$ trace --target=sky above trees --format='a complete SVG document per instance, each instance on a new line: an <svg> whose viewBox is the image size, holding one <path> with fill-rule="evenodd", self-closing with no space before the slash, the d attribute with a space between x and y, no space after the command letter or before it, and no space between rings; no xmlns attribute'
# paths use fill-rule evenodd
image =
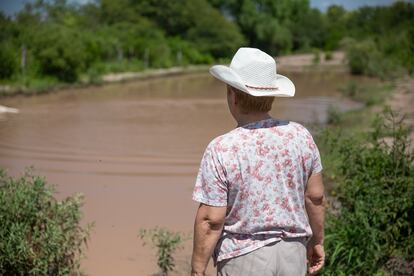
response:
<svg viewBox="0 0 414 276"><path fill-rule="evenodd" d="M344 7L349 10L357 9L358 7L365 6L387 5L391 5L396 0L310 0L311 4L311 6L319 9L323 11L324 11L331 5L340 5ZM408 0L410 1L405 1L408 2L414 2L413 0Z"/></svg>
<svg viewBox="0 0 414 276"><path fill-rule="evenodd" d="M351 10L366 5L372 6L379 5L390 5L397 0L310 0L311 6L319 9L325 11L327 7L334 4L341 5L347 9ZM17 12L23 7L25 3L30 2L34 2L34 0L0 0L0 10L8 15L12 15ZM73 2L82 4L92 0L68 0L68 2ZM414 0L406 0L406 2L414 3Z"/></svg>

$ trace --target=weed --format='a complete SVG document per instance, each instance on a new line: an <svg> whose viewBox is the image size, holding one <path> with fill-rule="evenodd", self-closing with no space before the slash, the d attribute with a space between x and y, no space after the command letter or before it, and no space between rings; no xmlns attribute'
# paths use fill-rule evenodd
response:
<svg viewBox="0 0 414 276"><path fill-rule="evenodd" d="M341 123L342 119L342 118L341 114L339 110L333 106L329 106L328 110L327 111L327 123L331 125L337 125Z"/></svg>
<svg viewBox="0 0 414 276"><path fill-rule="evenodd" d="M319 49L315 49L314 51L313 49L313 56L312 63L313 65L317 65L320 64L321 60L321 54Z"/></svg>
<svg viewBox="0 0 414 276"><path fill-rule="evenodd" d="M175 261L173 257L173 253L180 248L183 242L186 238L181 233L177 232L172 232L166 229L157 227L153 229L141 229L139 233L139 238L144 241L144 245L148 242L152 243L153 246L157 248L157 263L163 275L168 275L169 272L174 270L175 266Z"/></svg>
<svg viewBox="0 0 414 276"><path fill-rule="evenodd" d="M354 81L350 81L345 85L339 88L339 89L344 96L353 100L363 103L368 106L374 106L372 105L382 104L389 94L394 85L390 84L381 84L383 83L375 84L371 84L361 85Z"/></svg>
<svg viewBox="0 0 414 276"><path fill-rule="evenodd" d="M333 55L331 51L326 51L325 54L325 60L328 61L333 59Z"/></svg>

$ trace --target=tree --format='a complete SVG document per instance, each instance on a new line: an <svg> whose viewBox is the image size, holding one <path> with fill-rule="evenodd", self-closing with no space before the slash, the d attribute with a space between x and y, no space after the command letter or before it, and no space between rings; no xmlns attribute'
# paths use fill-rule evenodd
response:
<svg viewBox="0 0 414 276"><path fill-rule="evenodd" d="M1 43L0 46L0 79L6 79L10 78L17 72L18 68L18 54L15 50L13 46L6 42L7 43Z"/></svg>
<svg viewBox="0 0 414 276"><path fill-rule="evenodd" d="M54 76L60 80L67 82L73 82L77 80L80 72L86 68L90 62L85 45L87 38L84 34L75 30L62 26L49 24L51 25L43 25L37 34L36 39L33 44L35 44L34 49L34 54L40 65L41 74L42 73L46 75Z"/></svg>
<svg viewBox="0 0 414 276"><path fill-rule="evenodd" d="M195 47L216 57L225 57L233 54L235 50L243 44L244 40L237 26L224 17L205 0L180 0L176 1L160 0L149 0L145 1L139 1L138 9L141 15L152 19L170 36L181 36L182 38L193 42Z"/></svg>
<svg viewBox="0 0 414 276"><path fill-rule="evenodd" d="M322 31L320 31L324 24L317 24L322 21L319 11L309 9L309 0L214 0L210 0L211 4L229 14L237 23L251 46L258 47L272 54L276 54L285 53L302 48L305 45L319 45L324 43L319 41L315 44L313 40L320 40ZM319 28L311 28L316 25Z"/></svg>
<svg viewBox="0 0 414 276"><path fill-rule="evenodd" d="M346 11L342 6L336 5L332 5L327 8L326 16L329 23L327 30L328 34L327 36L325 49L329 50L333 50L338 48L341 40L343 39L346 33L346 15L347 15Z"/></svg>

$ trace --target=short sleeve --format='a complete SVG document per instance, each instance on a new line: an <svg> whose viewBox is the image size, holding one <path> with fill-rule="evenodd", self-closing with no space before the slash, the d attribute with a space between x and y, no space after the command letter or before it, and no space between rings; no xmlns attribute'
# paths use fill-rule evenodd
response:
<svg viewBox="0 0 414 276"><path fill-rule="evenodd" d="M310 151L311 155L312 162L309 175L321 172L323 168L322 165L320 154L317 146L311 134L307 129L305 132L305 137L307 146Z"/></svg>
<svg viewBox="0 0 414 276"><path fill-rule="evenodd" d="M321 172L323 168L319 151L317 146L314 142L313 156L312 169L312 174Z"/></svg>
<svg viewBox="0 0 414 276"><path fill-rule="evenodd" d="M212 145L210 144L206 149L202 159L196 181L195 186L193 193L193 200L207 205L216 206L227 206L227 196L228 192L227 185L225 170L218 158L216 154Z"/></svg>

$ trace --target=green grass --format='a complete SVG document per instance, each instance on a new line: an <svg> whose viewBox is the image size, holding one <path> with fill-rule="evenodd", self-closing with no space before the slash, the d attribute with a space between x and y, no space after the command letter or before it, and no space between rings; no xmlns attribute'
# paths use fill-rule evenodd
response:
<svg viewBox="0 0 414 276"><path fill-rule="evenodd" d="M331 128L338 128L343 129L347 132L357 136L364 135L365 132L371 129L372 122L375 118L376 113L384 109L387 100L392 94L392 92L395 87L394 83L390 81L386 82L379 81L367 84L360 84L354 81L351 81L338 88L344 97L364 104L364 108L342 113L333 108L328 108L328 126Z"/></svg>
<svg viewBox="0 0 414 276"><path fill-rule="evenodd" d="M367 106L371 106L375 105L382 104L390 94L395 85L391 82L381 82L370 84L360 84L355 81L350 81L343 86L339 87L339 89L344 96L359 102L366 104Z"/></svg>

